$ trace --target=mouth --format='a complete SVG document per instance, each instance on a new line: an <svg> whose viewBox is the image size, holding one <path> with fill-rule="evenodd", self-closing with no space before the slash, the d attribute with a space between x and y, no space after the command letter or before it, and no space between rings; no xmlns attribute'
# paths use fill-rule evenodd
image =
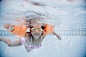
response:
<svg viewBox="0 0 86 57"><path fill-rule="evenodd" d="M36 35L40 35L38 34L33 34Z"/></svg>

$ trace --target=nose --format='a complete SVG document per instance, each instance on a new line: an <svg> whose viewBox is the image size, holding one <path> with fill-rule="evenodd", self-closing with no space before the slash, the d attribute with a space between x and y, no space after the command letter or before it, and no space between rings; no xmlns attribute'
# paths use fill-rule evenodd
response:
<svg viewBox="0 0 86 57"><path fill-rule="evenodd" d="M36 32L38 32L38 29L36 29Z"/></svg>

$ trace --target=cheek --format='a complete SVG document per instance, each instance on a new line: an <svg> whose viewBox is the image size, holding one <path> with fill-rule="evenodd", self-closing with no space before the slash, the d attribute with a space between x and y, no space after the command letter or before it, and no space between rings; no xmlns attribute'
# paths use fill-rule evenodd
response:
<svg viewBox="0 0 86 57"><path fill-rule="evenodd" d="M37 33L41 33L43 32L39 32Z"/></svg>
<svg viewBox="0 0 86 57"><path fill-rule="evenodd" d="M34 34L36 32L31 32L31 34Z"/></svg>
<svg viewBox="0 0 86 57"><path fill-rule="evenodd" d="M36 32L32 32L31 31L32 35L36 34ZM38 32L38 34L42 34L42 32Z"/></svg>
<svg viewBox="0 0 86 57"><path fill-rule="evenodd" d="M42 34L42 32L38 33L41 34Z"/></svg>

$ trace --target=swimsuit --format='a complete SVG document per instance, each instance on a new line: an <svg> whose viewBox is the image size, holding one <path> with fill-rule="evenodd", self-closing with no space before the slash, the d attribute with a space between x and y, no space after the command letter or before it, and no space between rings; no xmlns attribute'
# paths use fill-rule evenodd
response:
<svg viewBox="0 0 86 57"><path fill-rule="evenodd" d="M21 44L23 44L26 48L30 50L35 49L37 49L43 45L39 44L41 45L32 45L32 36L31 39L31 44L30 44L25 40L27 39L23 37L22 39L21 37ZM41 36L41 40L42 42L42 38Z"/></svg>

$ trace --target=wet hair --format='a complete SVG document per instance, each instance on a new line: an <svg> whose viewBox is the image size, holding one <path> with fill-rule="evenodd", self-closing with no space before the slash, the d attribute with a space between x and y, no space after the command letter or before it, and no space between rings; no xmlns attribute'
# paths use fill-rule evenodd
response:
<svg viewBox="0 0 86 57"><path fill-rule="evenodd" d="M33 26L30 26L30 28L33 28Z"/></svg>
<svg viewBox="0 0 86 57"><path fill-rule="evenodd" d="M43 26L41 26L42 30L44 30L46 28ZM30 28L33 28L33 26L30 26Z"/></svg>

